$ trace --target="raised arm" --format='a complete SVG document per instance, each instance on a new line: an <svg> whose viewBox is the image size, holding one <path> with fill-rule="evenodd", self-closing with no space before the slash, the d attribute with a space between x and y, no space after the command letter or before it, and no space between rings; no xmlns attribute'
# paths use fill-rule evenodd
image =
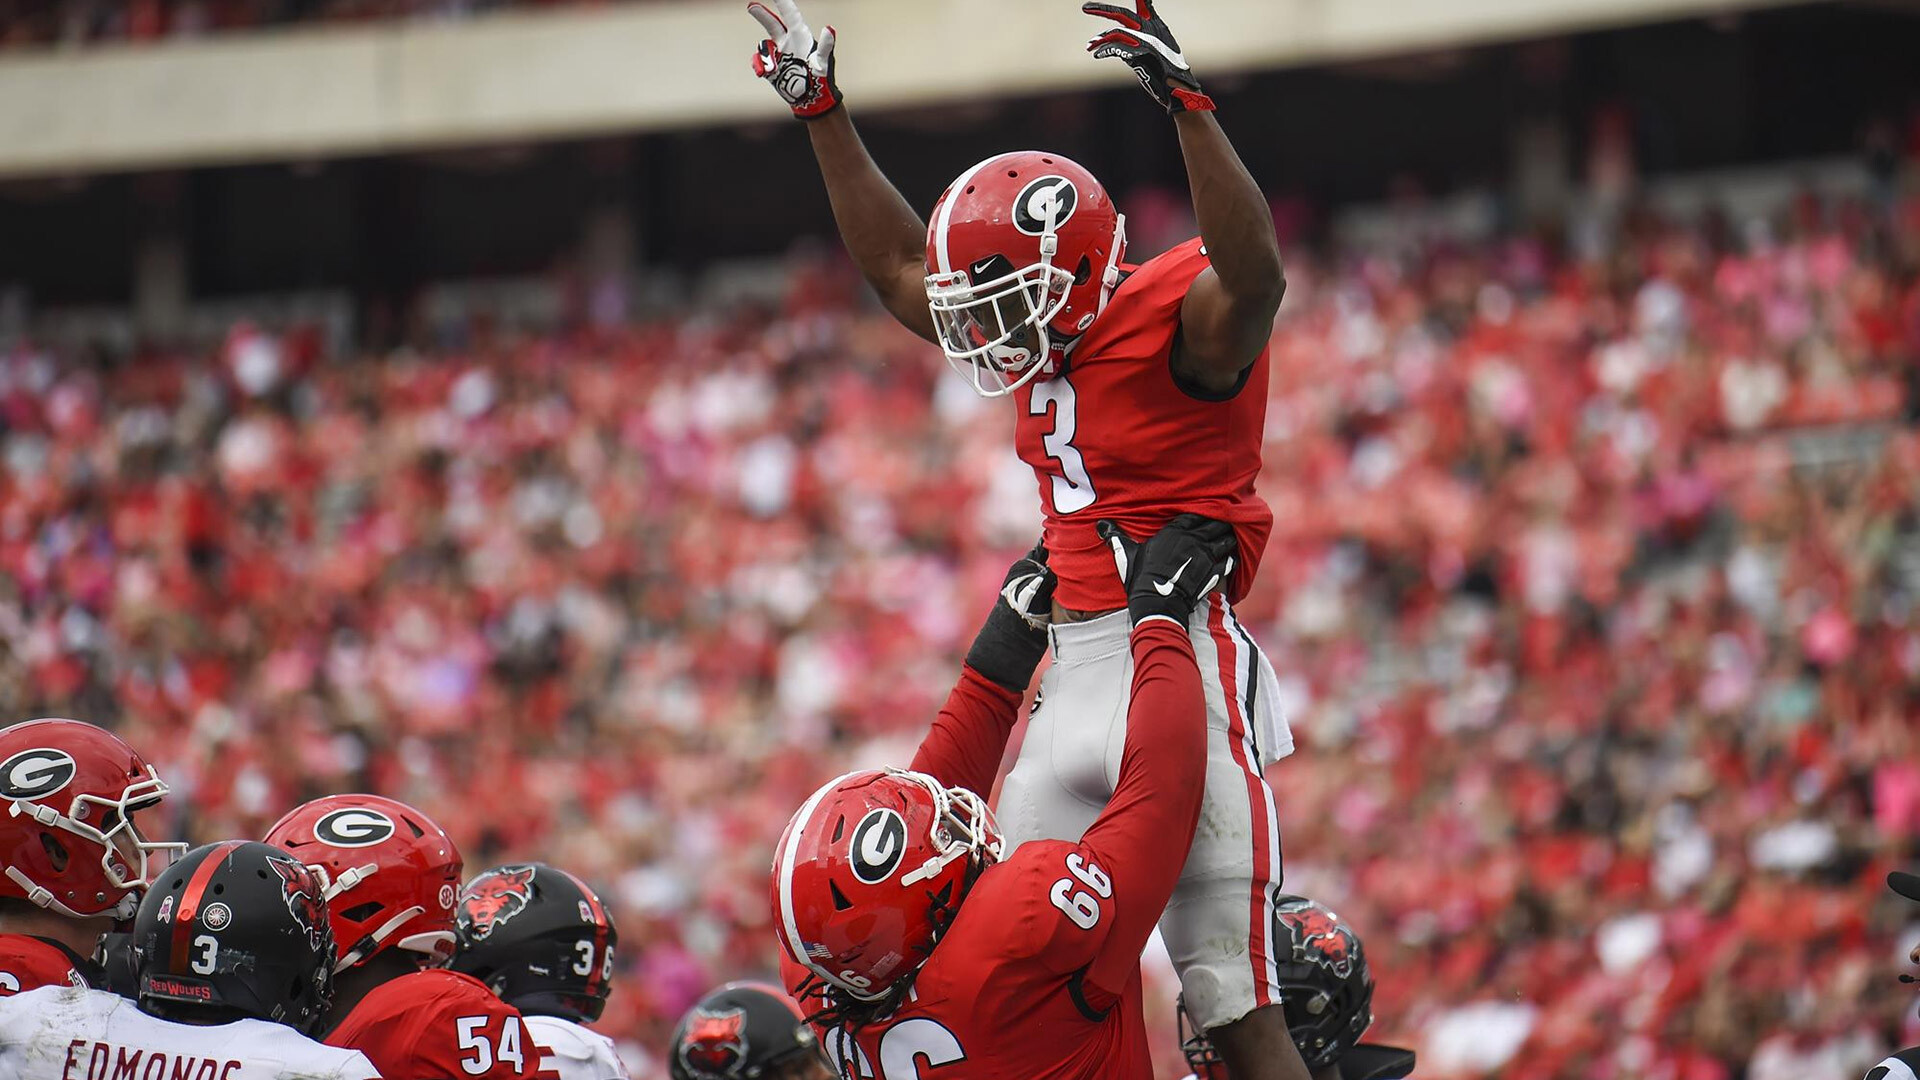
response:
<svg viewBox="0 0 1920 1080"><path fill-rule="evenodd" d="M990 793L1025 691L1049 643L1046 630L1055 578L1047 566L1047 553L1042 542L1010 566L1001 588L968 653L961 677L920 745L910 768L936 777L944 785L965 788L985 797Z"/></svg>
<svg viewBox="0 0 1920 1080"><path fill-rule="evenodd" d="M767 80L800 119L807 121L810 138L838 228L851 257L891 314L907 328L932 342L935 333L924 290L926 226L873 161L849 118L835 80L835 31L829 26L816 40L793 0L771 0L772 6L755 1L747 6L768 35L754 57L754 72Z"/></svg>
<svg viewBox="0 0 1920 1080"><path fill-rule="evenodd" d="M1111 880L1115 917L1104 944L1083 978L1085 997L1095 1010L1105 1010L1123 991L1173 891L1186 860L1201 807L1206 767L1206 720L1204 692L1192 643L1185 627L1157 619L1136 626L1132 633L1134 673L1118 783L1106 807L1081 840L1088 862Z"/></svg>
<svg viewBox="0 0 1920 1080"><path fill-rule="evenodd" d="M1204 94L1171 33L1148 0L1135 0L1133 10L1095 1L1083 5L1083 11L1120 24L1095 38L1088 46L1096 57L1117 57L1132 66L1141 83L1174 118L1186 166L1196 216L1211 266L1194 280L1182 306L1180 347L1174 358L1175 372L1203 392L1230 392L1266 346L1286 283L1268 203L1214 117L1214 102Z"/></svg>
<svg viewBox="0 0 1920 1080"><path fill-rule="evenodd" d="M1188 624L1192 610L1232 573L1234 541L1229 525L1183 514L1144 544L1135 544L1105 521L1099 525L1114 547L1128 589L1134 671L1122 759L1114 794L1080 841L1089 865L1097 866L1111 884L1113 923L1082 980L1085 999L1095 1010L1104 1010L1121 995L1139 962L1140 954L1165 908L1186 860L1200 813L1206 773L1206 705Z"/></svg>

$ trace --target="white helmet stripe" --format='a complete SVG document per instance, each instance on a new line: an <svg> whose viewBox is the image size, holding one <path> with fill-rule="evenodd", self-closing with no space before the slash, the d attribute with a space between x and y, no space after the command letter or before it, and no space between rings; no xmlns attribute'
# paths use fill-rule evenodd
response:
<svg viewBox="0 0 1920 1080"><path fill-rule="evenodd" d="M838 986L842 985L839 980L819 966L807 952L805 944L798 930L793 905L793 874L797 847L817 806L827 794L854 773L846 773L820 787L797 812L785 836L781 850L777 853L781 918L789 953L817 975Z"/></svg>
<svg viewBox="0 0 1920 1080"><path fill-rule="evenodd" d="M949 188L947 195L939 208L933 231L937 261L936 273L952 273L948 248L948 232L955 203L964 193L966 186L981 169L1009 155L1002 154L980 161L958 177Z"/></svg>

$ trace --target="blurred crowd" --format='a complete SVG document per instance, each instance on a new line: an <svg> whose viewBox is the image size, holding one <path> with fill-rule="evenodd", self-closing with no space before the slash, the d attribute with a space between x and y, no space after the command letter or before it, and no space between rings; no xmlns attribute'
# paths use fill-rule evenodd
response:
<svg viewBox="0 0 1920 1080"><path fill-rule="evenodd" d="M1893 1041L1920 1042L1911 995L1892 979L1919 930L1876 883L1886 868L1920 862L1920 437L1912 425L1920 342L1920 202L1874 208L1804 202L1765 222L1675 224L1629 213L1602 248L1575 257L1547 236L1293 259L1275 347L1263 490L1279 522L1245 618L1277 663L1301 750L1270 773L1282 804L1288 887L1331 903L1364 934L1379 982L1376 1037L1419 1047L1425 1075L1547 1080L1838 1080L1858 1075ZM766 874L773 840L807 790L850 767L904 761L948 687L1005 566L1037 532L1037 500L1003 403L977 400L929 348L874 312L842 266L797 263L786 302L693 310L674 320L527 337L482 325L431 351L329 356L312 331L240 325L210 353L56 354L24 342L0 352L0 716L72 715L114 725L176 784L172 827L198 840L255 835L295 801L330 790L369 789L414 802L449 826L473 870L530 855L571 868L603 888L622 929L617 986L604 1022L646 1077L677 1014L714 981L770 972Z"/></svg>
<svg viewBox="0 0 1920 1080"><path fill-rule="evenodd" d="M0 0L0 48L55 45L66 46L115 41L142 42L302 23L349 24L392 19L453 19L510 8L549 9L596 6L633 0Z"/></svg>

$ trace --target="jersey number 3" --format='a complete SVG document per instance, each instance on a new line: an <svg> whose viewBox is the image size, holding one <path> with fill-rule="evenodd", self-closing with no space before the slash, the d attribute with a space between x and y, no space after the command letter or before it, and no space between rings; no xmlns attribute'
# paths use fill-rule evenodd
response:
<svg viewBox="0 0 1920 1080"><path fill-rule="evenodd" d="M1053 428L1041 438L1047 456L1058 463L1060 470L1051 476L1051 499L1055 514L1070 514L1092 506L1097 497L1080 451L1071 444L1076 432L1076 393L1068 377L1063 376L1034 383L1029 402L1029 413L1035 416L1044 416L1051 406L1053 413Z"/></svg>

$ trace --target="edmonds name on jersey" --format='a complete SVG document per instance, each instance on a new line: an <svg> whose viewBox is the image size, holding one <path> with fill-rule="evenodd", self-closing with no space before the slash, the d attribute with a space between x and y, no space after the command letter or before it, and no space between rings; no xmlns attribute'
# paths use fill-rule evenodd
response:
<svg viewBox="0 0 1920 1080"><path fill-rule="evenodd" d="M175 1023L144 1014L130 1001L110 993L72 986L49 986L0 999L0 1076L12 1080L352 1080L379 1080L379 1074L363 1054L324 1046L283 1025L251 1018L209 1027Z"/></svg>

